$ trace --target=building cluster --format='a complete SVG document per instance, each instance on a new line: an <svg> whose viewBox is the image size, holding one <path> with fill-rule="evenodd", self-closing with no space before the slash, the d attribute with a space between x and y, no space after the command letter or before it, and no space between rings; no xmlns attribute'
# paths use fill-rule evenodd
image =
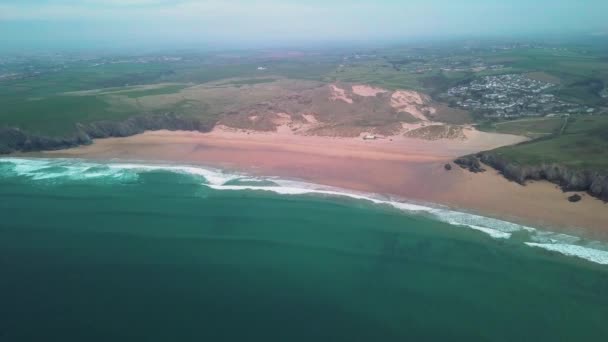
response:
<svg viewBox="0 0 608 342"><path fill-rule="evenodd" d="M553 114L576 113L590 113L594 110L586 106L578 105L562 101L548 91L556 85L554 84L529 78L523 74L506 74L478 78L467 84L454 87L448 90L445 96L451 105L479 113L488 118L507 118L531 116L543 116Z"/></svg>

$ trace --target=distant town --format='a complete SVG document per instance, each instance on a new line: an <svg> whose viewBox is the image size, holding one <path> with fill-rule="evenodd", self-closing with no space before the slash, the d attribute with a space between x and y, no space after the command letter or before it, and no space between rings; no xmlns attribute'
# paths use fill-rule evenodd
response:
<svg viewBox="0 0 608 342"><path fill-rule="evenodd" d="M442 96L453 106L474 112L487 118L509 118L569 114L591 114L597 110L593 107L566 102L558 98L549 92L558 85L530 78L524 74L504 74L506 75L485 76L474 80L469 83L451 88Z"/></svg>

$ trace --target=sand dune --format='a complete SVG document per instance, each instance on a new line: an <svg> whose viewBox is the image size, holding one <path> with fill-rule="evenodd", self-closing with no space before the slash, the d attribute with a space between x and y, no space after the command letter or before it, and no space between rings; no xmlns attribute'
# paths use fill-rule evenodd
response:
<svg viewBox="0 0 608 342"><path fill-rule="evenodd" d="M378 95L378 94L387 93L388 91L384 89L374 87L367 85L353 85L352 88L353 93L360 96L367 97L374 97Z"/></svg>
<svg viewBox="0 0 608 342"><path fill-rule="evenodd" d="M426 114L432 114L436 112L436 109L430 105L431 101L429 97L418 92L405 90L394 91L391 97L391 105L395 110L408 113L412 115L416 118L422 121L428 121Z"/></svg>
<svg viewBox="0 0 608 342"><path fill-rule="evenodd" d="M346 90L342 88L340 88L335 85L330 85L330 88L332 92L330 96L330 99L334 101L343 101L349 104L352 104L353 102L352 98L351 98L346 94Z"/></svg>

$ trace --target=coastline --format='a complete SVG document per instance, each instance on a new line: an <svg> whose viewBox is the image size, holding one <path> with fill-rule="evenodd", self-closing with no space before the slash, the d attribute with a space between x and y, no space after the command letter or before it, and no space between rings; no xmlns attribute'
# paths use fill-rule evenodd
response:
<svg viewBox="0 0 608 342"><path fill-rule="evenodd" d="M533 182L525 186L509 181L490 168L485 173L474 174L455 166L449 171L444 170L444 165L459 156L522 141L522 137L495 134L468 130L466 140L440 140L432 141L396 136L368 141L357 138L340 138L296 135L285 129L270 133L237 130L220 127L209 133L178 131L151 131L131 137L95 140L92 145L57 151L21 154L25 156L60 157L105 160L133 160L203 165L263 176L274 176L363 192L394 196L426 203L434 203L458 210L527 225L604 241L608 241L608 212L604 203L584 194L582 202L572 203L567 201L568 195L549 182Z"/></svg>

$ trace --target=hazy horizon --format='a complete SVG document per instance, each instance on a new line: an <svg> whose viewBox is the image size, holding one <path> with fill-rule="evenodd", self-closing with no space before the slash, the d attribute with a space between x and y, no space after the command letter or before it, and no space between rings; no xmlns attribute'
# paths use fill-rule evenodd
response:
<svg viewBox="0 0 608 342"><path fill-rule="evenodd" d="M470 0L457 3L438 0L395 1L391 0L375 1L309 1L305 4L292 0L283 1L269 0L254 1L132 0L9 0L0 5L0 40L5 49L98 47L159 46L173 47L206 44L218 46L269 46L337 41L352 42L370 42L470 36L481 37L502 36L579 34L604 35L608 32L608 25L602 16L608 12L608 1L586 0L577 2L540 0L532 3L526 1Z"/></svg>

